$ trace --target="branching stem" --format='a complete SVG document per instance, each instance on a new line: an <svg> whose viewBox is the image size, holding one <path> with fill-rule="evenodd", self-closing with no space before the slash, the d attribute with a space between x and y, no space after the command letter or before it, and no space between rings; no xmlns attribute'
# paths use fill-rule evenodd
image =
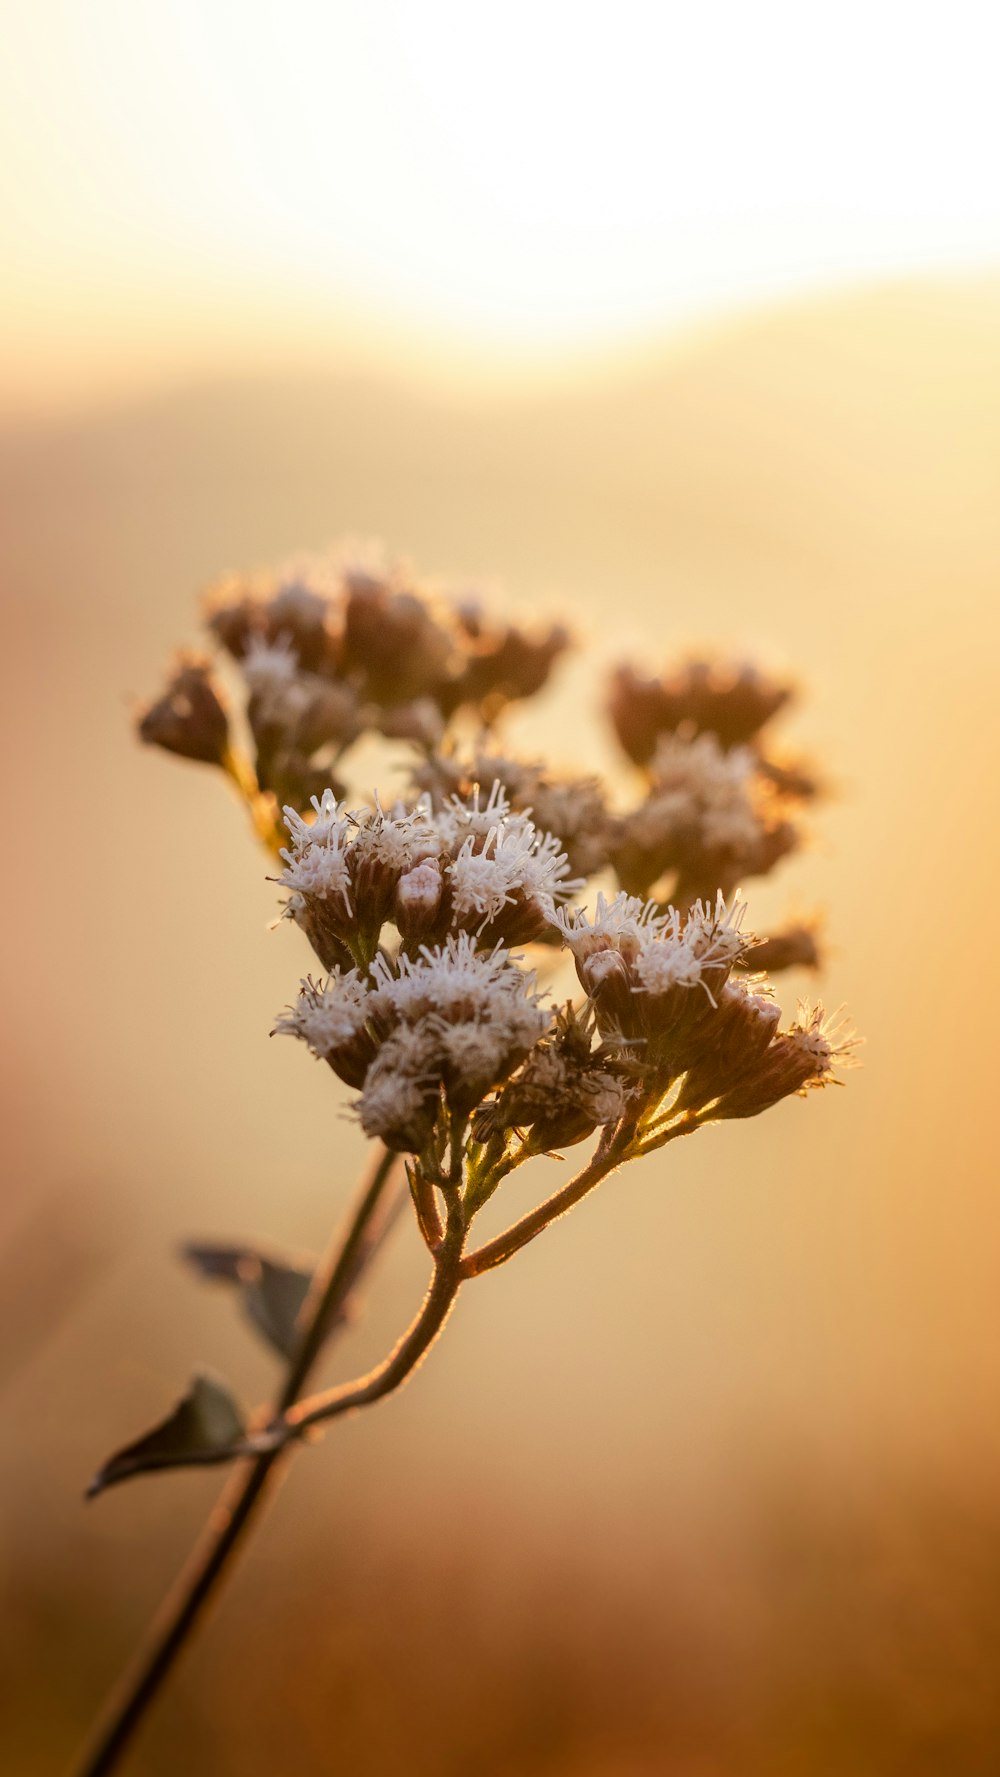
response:
<svg viewBox="0 0 1000 1777"><path fill-rule="evenodd" d="M282 1445L264 1450L238 1471L211 1517L203 1538L165 1602L135 1663L111 1697L90 1747L75 1770L75 1777L106 1777L118 1764L200 1620L280 1464ZM386 1210L399 1156L383 1150L359 1198L347 1230L333 1244L328 1262L319 1269L301 1315L301 1344L277 1398L277 1412L286 1412L293 1406L320 1351L325 1335L343 1306L365 1260L377 1242L376 1229Z"/></svg>

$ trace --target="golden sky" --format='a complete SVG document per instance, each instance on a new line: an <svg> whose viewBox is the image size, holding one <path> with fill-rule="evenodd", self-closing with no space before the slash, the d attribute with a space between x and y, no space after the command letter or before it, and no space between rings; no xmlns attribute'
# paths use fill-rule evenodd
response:
<svg viewBox="0 0 1000 1777"><path fill-rule="evenodd" d="M0 256L5 270L0 378L15 408L56 408L192 376L347 359L508 375L653 337L671 324L836 283L993 263L1000 243L999 138L986 8L971 3L917 12L900 4L844 4L833 20L787 0L697 8L624 1L614 7L516 0L499 11L448 0L170 0L4 0L0 91Z"/></svg>

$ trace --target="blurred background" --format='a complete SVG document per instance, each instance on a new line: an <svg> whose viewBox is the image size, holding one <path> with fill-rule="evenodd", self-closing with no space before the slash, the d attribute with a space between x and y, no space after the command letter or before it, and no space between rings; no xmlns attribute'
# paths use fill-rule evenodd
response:
<svg viewBox="0 0 1000 1777"><path fill-rule="evenodd" d="M992 1104L998 981L989 894L996 873L1000 538L1000 145L985 8L735 7L405 4L43 0L5 9L0 95L4 688L9 825L4 1194L0 1206L1 1768L24 1777L61 1770L218 1496L212 1474L146 1479L85 1507L80 1492L99 1459L165 1410L194 1366L208 1361L252 1401L273 1389L274 1366L219 1295L175 1263L183 1236L248 1234L318 1250L347 1203L364 1150L330 1075L266 1034L309 963L297 933L270 929L276 896L238 808L208 774L136 747L129 724L176 644L196 637L196 592L216 575L354 532L573 623L586 647L549 706L514 725L519 741L567 766L612 758L597 706L602 671L629 654L652 666L707 643L798 673L805 691L789 732L834 781L811 849L751 900L761 924L818 905L829 913L828 1001L847 1001L868 1045L847 1087L708 1134L631 1170L462 1302L445 1340L410 1390L304 1455L131 1760L136 1773L564 1773L580 1777L873 1777L994 1773L1000 1766L1000 1220ZM378 1357L421 1295L425 1261L404 1222L331 1375ZM511 1193L552 1188L554 1163Z"/></svg>

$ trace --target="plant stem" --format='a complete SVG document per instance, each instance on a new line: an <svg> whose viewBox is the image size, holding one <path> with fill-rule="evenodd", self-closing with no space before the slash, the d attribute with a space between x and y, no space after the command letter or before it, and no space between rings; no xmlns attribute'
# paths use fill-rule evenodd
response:
<svg viewBox="0 0 1000 1777"><path fill-rule="evenodd" d="M461 1260L467 1226L461 1201L456 1194L449 1201L444 1239L435 1256L435 1266L429 1290L415 1319L390 1354L365 1377L305 1399L285 1412L259 1438L262 1449L281 1448L313 1426L386 1397L411 1376L441 1332L465 1277Z"/></svg>
<svg viewBox="0 0 1000 1777"><path fill-rule="evenodd" d="M75 1771L75 1777L104 1777L116 1767L193 1632L258 1507L283 1453L278 1445L257 1456L236 1474L212 1515L201 1542L164 1603L133 1668L127 1672L110 1699L90 1746ZM294 1405L332 1325L378 1241L377 1231L399 1157L386 1149L376 1163L362 1191L346 1231L334 1240L327 1260L318 1270L300 1317L301 1342L276 1402L276 1413L283 1414Z"/></svg>
<svg viewBox="0 0 1000 1777"><path fill-rule="evenodd" d="M622 1163L625 1156L612 1146L603 1152L599 1147L592 1161L562 1188L494 1239L471 1253L462 1262L462 1278L473 1278L498 1265L503 1263L570 1209Z"/></svg>

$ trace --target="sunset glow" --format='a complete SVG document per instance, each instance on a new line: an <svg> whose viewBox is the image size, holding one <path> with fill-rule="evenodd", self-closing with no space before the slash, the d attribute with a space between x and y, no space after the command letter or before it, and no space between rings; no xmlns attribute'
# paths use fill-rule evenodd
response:
<svg viewBox="0 0 1000 1777"><path fill-rule="evenodd" d="M8 6L0 87L0 180L6 321L0 373L17 405L71 402L97 391L194 374L373 356L409 364L448 353L453 368L487 359L505 375L516 361L548 364L654 337L669 325L800 290L908 271L991 265L1000 243L996 121L990 57L973 53L978 7L958 7L943 44L933 23L897 5L847 6L824 38L810 12L778 0L750 13L734 4L701 12L631 2L604 10L515 3L501 13L440 0L425 4L224 4L46 0L31 8Z"/></svg>

